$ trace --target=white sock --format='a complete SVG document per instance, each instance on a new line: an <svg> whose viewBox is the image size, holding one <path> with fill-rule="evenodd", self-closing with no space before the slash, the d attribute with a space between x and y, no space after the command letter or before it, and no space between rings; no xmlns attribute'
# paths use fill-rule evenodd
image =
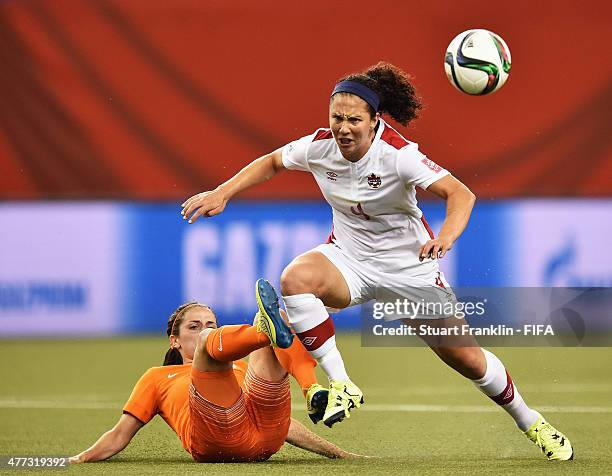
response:
<svg viewBox="0 0 612 476"><path fill-rule="evenodd" d="M335 334L333 322L329 316L322 301L312 294L300 294L289 296L283 296L287 315L292 328L306 349L318 363L331 380L349 380L342 358L336 346Z"/></svg>
<svg viewBox="0 0 612 476"><path fill-rule="evenodd" d="M527 406L522 397L514 385L502 362L492 353L482 348L487 364L487 368L484 377L473 381L478 388L502 407L515 421L518 427L523 431L529 429L538 418L538 413Z"/></svg>

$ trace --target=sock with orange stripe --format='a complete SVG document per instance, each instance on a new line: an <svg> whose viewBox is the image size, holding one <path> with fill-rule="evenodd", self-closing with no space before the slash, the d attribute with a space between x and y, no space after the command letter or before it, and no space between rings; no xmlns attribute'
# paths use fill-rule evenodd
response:
<svg viewBox="0 0 612 476"><path fill-rule="evenodd" d="M226 362L235 361L245 357L256 350L270 345L270 341L266 335L257 331L254 326L246 325L227 325L214 330L208 335L206 342L206 350L211 357L218 361Z"/></svg>
<svg viewBox="0 0 612 476"><path fill-rule="evenodd" d="M318 363L331 380L349 380L342 358L336 346L335 333L333 321L329 316L322 301L312 294L301 294L283 297L289 321L293 329L305 348Z"/></svg>
<svg viewBox="0 0 612 476"><path fill-rule="evenodd" d="M286 349L274 348L274 351L281 365L295 378L305 396L309 387L317 382L314 370L316 362L305 349L299 339L294 339L292 345Z"/></svg>

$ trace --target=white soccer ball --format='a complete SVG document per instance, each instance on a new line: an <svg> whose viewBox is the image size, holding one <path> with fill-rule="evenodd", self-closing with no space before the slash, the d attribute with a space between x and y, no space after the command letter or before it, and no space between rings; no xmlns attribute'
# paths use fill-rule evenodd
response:
<svg viewBox="0 0 612 476"><path fill-rule="evenodd" d="M459 91L472 95L484 95L492 93L498 90L504 85L508 78L511 66L511 57L509 49L505 42L499 35L484 29L475 29L462 32L453 39L446 50L444 67L449 80Z"/></svg>

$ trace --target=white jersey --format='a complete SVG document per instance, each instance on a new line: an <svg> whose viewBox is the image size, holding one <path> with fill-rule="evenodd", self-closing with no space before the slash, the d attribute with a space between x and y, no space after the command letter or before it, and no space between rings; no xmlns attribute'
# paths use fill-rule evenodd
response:
<svg viewBox="0 0 612 476"><path fill-rule="evenodd" d="M333 222L332 241L358 260L372 260L388 270L399 270L418 267L418 254L421 246L433 236L417 204L415 187L425 188L450 173L419 152L417 143L408 141L381 119L373 142L365 156L356 162L347 161L341 154L330 129L319 129L314 133L286 145L282 151L282 163L287 169L308 171L313 174L327 202L331 205L333 212ZM417 273L427 271L420 267Z"/></svg>

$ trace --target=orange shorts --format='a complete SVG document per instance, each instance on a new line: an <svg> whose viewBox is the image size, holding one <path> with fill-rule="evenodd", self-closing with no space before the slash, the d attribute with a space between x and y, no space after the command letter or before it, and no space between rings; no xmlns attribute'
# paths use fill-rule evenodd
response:
<svg viewBox="0 0 612 476"><path fill-rule="evenodd" d="M203 372L192 369L192 381L189 392L189 400L191 419L191 455L197 462L241 462L266 460L280 449L284 443L289 429L291 409L290 388L288 377L278 382L271 382L260 378L249 368L244 379L244 391L241 390L233 370L218 372ZM227 406L221 406L210 401L219 402L219 389L227 392L223 399L230 402Z"/></svg>

